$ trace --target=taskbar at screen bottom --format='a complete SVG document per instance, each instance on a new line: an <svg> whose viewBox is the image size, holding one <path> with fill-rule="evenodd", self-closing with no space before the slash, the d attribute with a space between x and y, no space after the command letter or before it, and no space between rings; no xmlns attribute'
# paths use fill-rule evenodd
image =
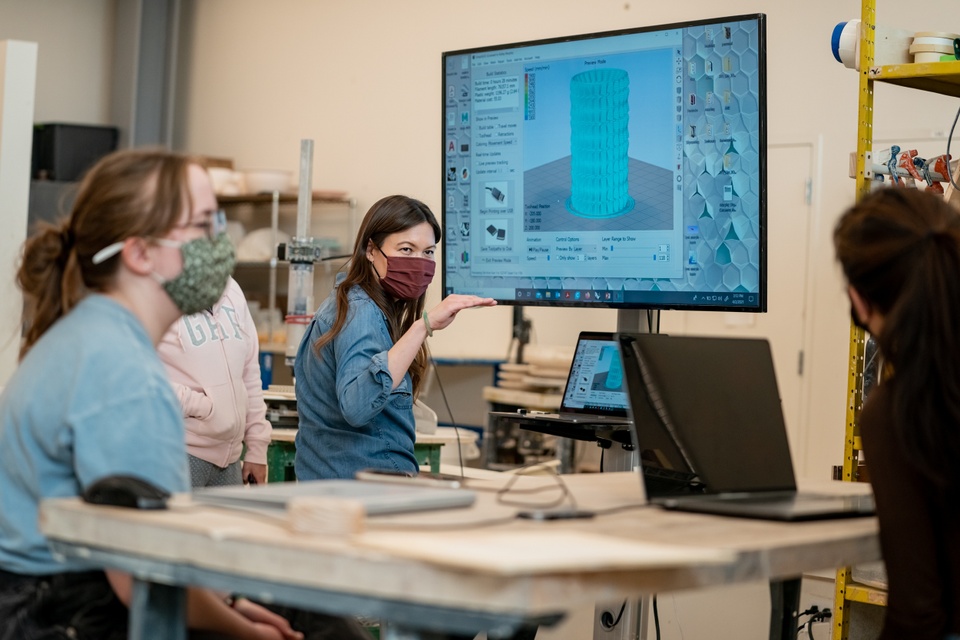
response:
<svg viewBox="0 0 960 640"><path fill-rule="evenodd" d="M741 309L745 311L761 311L761 298L758 292L715 292L602 290L584 289L524 289L515 289L514 300L519 304L567 304L589 306L647 306L663 308L704 308Z"/></svg>

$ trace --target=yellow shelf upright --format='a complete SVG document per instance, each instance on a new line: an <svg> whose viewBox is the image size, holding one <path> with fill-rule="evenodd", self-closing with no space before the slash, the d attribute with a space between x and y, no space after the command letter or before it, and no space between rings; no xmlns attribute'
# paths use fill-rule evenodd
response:
<svg viewBox="0 0 960 640"><path fill-rule="evenodd" d="M870 71L874 64L876 21L875 0L862 0L859 68L858 121L856 166L856 192L858 200L869 193L873 177L870 168L872 160L874 89ZM859 449L854 446L860 439L858 419L862 403L862 382L866 333L851 323L850 332L846 418L842 480L847 481L858 481ZM850 566L837 571L833 618L834 626L833 640L848 640L850 630L847 591L852 582Z"/></svg>

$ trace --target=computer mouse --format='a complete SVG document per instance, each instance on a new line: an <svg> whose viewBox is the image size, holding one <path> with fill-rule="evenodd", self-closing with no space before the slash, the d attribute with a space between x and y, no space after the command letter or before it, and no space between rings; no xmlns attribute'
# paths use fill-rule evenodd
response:
<svg viewBox="0 0 960 640"><path fill-rule="evenodd" d="M105 505L142 509L165 509L170 495L167 491L155 485L144 479L134 476L118 474L103 477L89 485L84 491L81 496L84 501L92 504Z"/></svg>

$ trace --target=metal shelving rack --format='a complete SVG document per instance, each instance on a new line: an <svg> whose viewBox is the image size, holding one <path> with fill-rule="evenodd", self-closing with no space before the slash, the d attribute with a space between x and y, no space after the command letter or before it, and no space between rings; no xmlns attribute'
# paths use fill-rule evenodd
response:
<svg viewBox="0 0 960 640"><path fill-rule="evenodd" d="M270 227L273 233L271 244L275 251L278 244L280 205L297 205L299 194L286 192L267 192L262 193L232 196L220 195L218 199L219 204L227 208L243 205L254 207L263 207L270 206ZM277 300L278 292L278 267L286 264L279 261L275 254L268 261L238 262L234 275L242 285L245 279L238 272L247 269L268 269L268 279L267 308L270 312L278 308ZM359 226L357 218L357 199L343 195L313 193L312 204L346 206L347 218L347 226L345 238L348 249ZM277 353L285 353L287 345L272 343L261 344L261 349ZM272 337L275 327L271 325L268 331Z"/></svg>
<svg viewBox="0 0 960 640"><path fill-rule="evenodd" d="M873 139L874 82L884 82L925 91L960 97L960 61L908 64L875 65L876 0L862 0L859 68L858 133L856 161L856 193L858 200L869 193L873 179L870 167ZM848 385L842 481L859 481L859 465L861 446L858 420L863 398L864 354L867 340L865 332L851 324L850 332ZM834 640L847 640L850 632L850 619L848 603L854 602L885 606L887 601L887 591L853 582L851 567L844 567L837 572L834 608Z"/></svg>

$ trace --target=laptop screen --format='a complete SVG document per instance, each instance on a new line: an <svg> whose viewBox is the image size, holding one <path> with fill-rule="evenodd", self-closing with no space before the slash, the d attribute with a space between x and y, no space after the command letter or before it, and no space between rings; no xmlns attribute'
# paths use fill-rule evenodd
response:
<svg viewBox="0 0 960 640"><path fill-rule="evenodd" d="M623 368L646 491L649 499L670 495L795 490L796 485L771 353L767 340L670 336L655 334L619 334Z"/></svg>
<svg viewBox="0 0 960 640"><path fill-rule="evenodd" d="M623 385L622 369L618 343L614 334L598 332L581 332L579 336L561 405L561 411L576 413L627 417L628 401Z"/></svg>

